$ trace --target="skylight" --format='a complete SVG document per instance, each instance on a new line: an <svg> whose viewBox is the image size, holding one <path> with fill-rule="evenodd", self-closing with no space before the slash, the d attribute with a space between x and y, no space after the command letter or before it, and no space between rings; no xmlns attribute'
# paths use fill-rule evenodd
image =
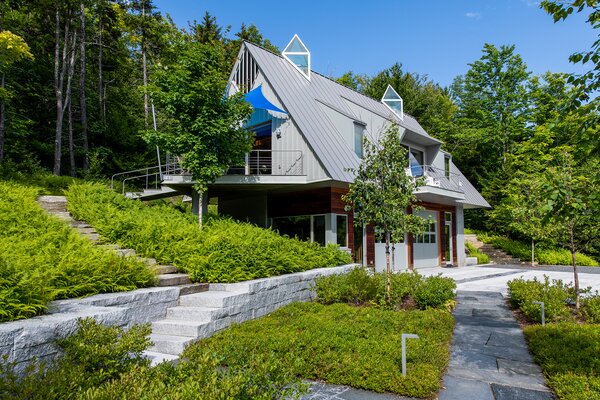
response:
<svg viewBox="0 0 600 400"><path fill-rule="evenodd" d="M389 83L384 94L381 101L397 116L403 121L403 100L393 88Z"/></svg>
<svg viewBox="0 0 600 400"><path fill-rule="evenodd" d="M300 39L296 33L282 53L283 56L303 74L306 78L310 80L310 71L311 67L310 62L310 53L309 51Z"/></svg>

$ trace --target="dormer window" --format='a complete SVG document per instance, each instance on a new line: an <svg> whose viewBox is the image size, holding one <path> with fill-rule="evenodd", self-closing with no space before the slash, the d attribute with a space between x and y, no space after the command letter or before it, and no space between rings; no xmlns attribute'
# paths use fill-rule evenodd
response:
<svg viewBox="0 0 600 400"><path fill-rule="evenodd" d="M383 104L384 104L399 118L403 121L403 100L393 88L392 86L388 84L387 88L381 100Z"/></svg>
<svg viewBox="0 0 600 400"><path fill-rule="evenodd" d="M288 44L282 53L283 56L302 73L304 77L310 80L310 73L311 67L310 56L310 52L300 39L297 34L296 34Z"/></svg>

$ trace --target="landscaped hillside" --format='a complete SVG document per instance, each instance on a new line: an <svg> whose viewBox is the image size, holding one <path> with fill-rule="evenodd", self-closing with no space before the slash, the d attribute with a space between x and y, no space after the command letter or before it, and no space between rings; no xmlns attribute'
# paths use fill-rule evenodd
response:
<svg viewBox="0 0 600 400"><path fill-rule="evenodd" d="M331 246L323 248L316 244L283 237L271 230L263 229L250 224L217 217L210 218L201 231L198 226L197 218L191 214L186 214L166 205L147 205L141 202L129 200L99 184L72 185L68 192L69 209L75 218L86 221L95 227L102 236L124 247L133 248L141 255L155 258L161 263L172 264L182 271L189 273L193 281L204 282L234 282L301 271L314 268L347 264L351 262L350 255Z"/></svg>
<svg viewBox="0 0 600 400"><path fill-rule="evenodd" d="M30 317L43 313L51 300L89 295L98 293L124 291L151 285L153 281L153 274L141 262L124 258L95 246L61 221L46 214L36 202L38 189L0 181L0 321L4 321Z"/></svg>

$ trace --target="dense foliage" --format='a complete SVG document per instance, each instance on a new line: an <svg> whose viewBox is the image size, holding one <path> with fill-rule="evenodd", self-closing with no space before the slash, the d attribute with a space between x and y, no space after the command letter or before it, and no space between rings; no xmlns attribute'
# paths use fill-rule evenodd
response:
<svg viewBox="0 0 600 400"><path fill-rule="evenodd" d="M30 317L43 313L51 300L83 296L106 292L124 291L151 285L153 281L153 275L144 264L135 260L124 258L95 246L61 221L46 214L36 202L37 189L0 181L0 265L0 321L4 321Z"/></svg>
<svg viewBox="0 0 600 400"><path fill-rule="evenodd" d="M435 310L400 312L371 308L352 307L344 304L324 305L312 303L296 303L280 309L266 317L235 326L215 336L190 346L183 355L191 361L198 360L206 353L215 353L223 356L223 363L247 363L251 366L253 359L274 357L304 379L322 380L334 384L343 384L379 392L387 391L414 397L431 397L439 390L441 378L449 359L449 345L453 328L453 318L446 310ZM417 333L421 339L407 343L407 377L402 377L399 356L401 352L401 333Z"/></svg>
<svg viewBox="0 0 600 400"><path fill-rule="evenodd" d="M167 205L147 205L141 202L129 200L99 184L72 185L67 193L70 210L76 218L86 221L95 227L101 235L122 246L135 249L140 255L156 258L159 262L177 266L179 270L187 272L194 281L209 282L234 282L295 272L316 268L346 264L352 260L349 255L333 246L321 247L317 244L280 236L274 231L227 219L215 217L209 220L203 230L199 230L194 215L183 213Z"/></svg>
<svg viewBox="0 0 600 400"><path fill-rule="evenodd" d="M11 363L0 363L0 398L49 400L54 399L154 399L200 399L214 400L226 398L268 399L281 398L298 393L302 387L295 376L291 375L290 370L273 356L249 357L241 362L228 359L227 368L223 368L224 355L219 351L196 352L196 356L192 359L181 361L176 367L167 362L151 369L149 361L140 354L150 343L148 338L149 326L135 326L125 333L121 328L101 326L92 320L81 320L76 334L58 343L65 353L50 369L40 365L31 364L23 380L16 373Z"/></svg>
<svg viewBox="0 0 600 400"><path fill-rule="evenodd" d="M372 274L362 268L355 268L346 274L321 277L316 280L315 289L317 297L315 301L324 304L344 303L359 306L372 305L397 309L417 307L421 309L434 308L443 308L451 305L455 296L454 291L457 287L453 279L436 276L424 277L415 272L397 273L391 275L391 297L388 307L386 303L386 273L376 273Z"/></svg>
<svg viewBox="0 0 600 400"><path fill-rule="evenodd" d="M525 328L524 332L535 360L541 367L547 378L548 384L557 395L559 399L580 400L595 400L600 399L600 340L600 325L583 325L575 323L560 323L543 326L536 325Z"/></svg>
<svg viewBox="0 0 600 400"><path fill-rule="evenodd" d="M490 259L488 255L483 253L472 244L468 242L465 242L465 247L468 252L470 258L471 257L476 257L477 259L477 264L486 264L490 262Z"/></svg>
<svg viewBox="0 0 600 400"><path fill-rule="evenodd" d="M504 236L477 232L477 238L485 243L491 244L495 247L502 250L515 257L523 261L530 261L531 257L531 244L516 240L510 239ZM540 264L549 265L572 265L572 257L568 250L546 245L538 246L535 253L535 261ZM589 266L597 266L600 264L595 259L582 253L577 253L576 258L578 265Z"/></svg>

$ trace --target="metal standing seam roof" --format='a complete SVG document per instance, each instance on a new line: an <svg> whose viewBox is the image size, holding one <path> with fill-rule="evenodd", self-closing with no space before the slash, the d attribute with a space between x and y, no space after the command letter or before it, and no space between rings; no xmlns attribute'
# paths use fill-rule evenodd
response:
<svg viewBox="0 0 600 400"><path fill-rule="evenodd" d="M442 143L428 134L412 116L405 114L403 121L394 115L384 104L359 93L312 70L310 82L297 69L281 56L245 41L244 44L278 97L283 106L290 115L330 177L335 180L345 182L353 182L354 176L346 169L358 167L360 161L354 150L345 145L342 135L321 109L320 104L330 105L347 115L355 115L346 103L347 100L430 140ZM452 163L453 170L459 173L464 182L465 198L464 203L482 207L490 206ZM355 116L356 121L361 120Z"/></svg>

